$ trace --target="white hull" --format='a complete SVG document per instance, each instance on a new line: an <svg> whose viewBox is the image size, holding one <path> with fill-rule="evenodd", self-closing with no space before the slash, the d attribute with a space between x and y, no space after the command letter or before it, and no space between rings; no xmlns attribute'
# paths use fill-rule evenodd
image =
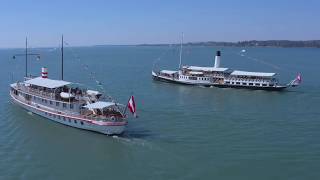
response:
<svg viewBox="0 0 320 180"><path fill-rule="evenodd" d="M27 110L33 113L46 118L53 121L69 126L81 129L93 131L109 135L116 134L120 134L124 132L127 123L108 123L96 123L90 120L75 116L64 114L62 114L58 112L54 112L43 109L35 104L29 103L19 99L10 93L10 95L14 103Z"/></svg>
<svg viewBox="0 0 320 180"><path fill-rule="evenodd" d="M182 76L183 77L187 77L185 78L179 79L181 78L168 77L160 75L152 71L152 75L154 79L162 81L177 83L182 84L191 85L195 85L209 87L229 88L236 88L251 89L260 90L279 91L284 89L288 87L279 85L275 86L256 86L242 85L239 81L239 85L235 83L236 84L225 84L224 82L222 83L213 83L211 78L208 79L210 80L205 80L199 79L203 77L201 77L196 80L189 80L188 76ZM249 84L249 82L244 82L247 84ZM179 77L181 77L181 76L180 74Z"/></svg>
<svg viewBox="0 0 320 180"><path fill-rule="evenodd" d="M214 84L208 80L197 80L181 79L176 78L170 77L172 78L164 76L163 76L156 74L153 70L152 73L153 78L160 80L162 80L172 82L183 84L190 85L208 86L213 86Z"/></svg>

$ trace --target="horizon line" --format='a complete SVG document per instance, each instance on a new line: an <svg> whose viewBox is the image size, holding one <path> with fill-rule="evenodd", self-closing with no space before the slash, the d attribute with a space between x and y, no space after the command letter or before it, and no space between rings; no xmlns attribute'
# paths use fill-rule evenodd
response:
<svg viewBox="0 0 320 180"><path fill-rule="evenodd" d="M268 40L250 40L232 41L213 41L215 40L207 41L192 41L183 43L183 45L186 45L196 43L237 43L242 42L259 41L263 42L264 41L281 41L300 42L305 42L316 41L320 41L320 39L302 40L296 40L280 39L276 40L276 39ZM156 45L160 45L158 46L165 45L179 45L181 44L177 42L175 43L145 43L127 44L103 44L85 45L76 45L68 46L70 45L65 46L65 48L72 47L86 47L105 46L136 46L151 45L149 46ZM59 48L62 46L35 46L31 47L27 47L30 49L43 48ZM20 47L0 47L0 49L22 49L26 48L22 46Z"/></svg>

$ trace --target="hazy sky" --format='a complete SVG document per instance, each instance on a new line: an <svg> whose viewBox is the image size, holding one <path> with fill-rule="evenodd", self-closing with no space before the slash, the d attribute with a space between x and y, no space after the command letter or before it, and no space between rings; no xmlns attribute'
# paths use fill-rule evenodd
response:
<svg viewBox="0 0 320 180"><path fill-rule="evenodd" d="M278 39L301 40L320 39L320 0L195 0L109 0L68 0L0 0L0 47L22 47L27 35L31 46L35 47L44 46L57 46L60 41L60 35L64 34L66 41L73 45L118 44L163 43L174 43L179 42L181 32L185 33L185 41L189 42L202 41L218 41L261 40Z"/></svg>

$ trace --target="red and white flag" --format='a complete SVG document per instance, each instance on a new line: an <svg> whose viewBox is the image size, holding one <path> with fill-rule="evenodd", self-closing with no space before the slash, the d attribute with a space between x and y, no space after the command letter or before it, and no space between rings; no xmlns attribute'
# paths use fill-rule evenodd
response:
<svg viewBox="0 0 320 180"><path fill-rule="evenodd" d="M302 77L300 73L298 73L297 77L288 84L290 85L294 87L294 86L298 86L302 81Z"/></svg>
<svg viewBox="0 0 320 180"><path fill-rule="evenodd" d="M302 82L302 78L300 73L299 73L296 78L296 79L300 84Z"/></svg>
<svg viewBox="0 0 320 180"><path fill-rule="evenodd" d="M136 107L134 99L134 96L131 96L128 102L128 105L127 106L132 114L135 116L133 117L137 117L136 112Z"/></svg>

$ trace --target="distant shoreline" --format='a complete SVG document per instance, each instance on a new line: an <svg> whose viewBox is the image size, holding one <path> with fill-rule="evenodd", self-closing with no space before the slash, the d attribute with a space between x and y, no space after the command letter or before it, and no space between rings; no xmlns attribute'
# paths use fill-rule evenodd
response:
<svg viewBox="0 0 320 180"><path fill-rule="evenodd" d="M184 43L184 45L189 46L213 46L234 47L274 47L291 48L295 48L299 47L304 48L320 48L320 40L313 40L301 41L281 40L266 40L264 41L252 40L250 41L229 42L219 42L215 41L201 42L194 42ZM177 44L140 44L136 46L160 46L175 45L179 45Z"/></svg>
<svg viewBox="0 0 320 180"><path fill-rule="evenodd" d="M251 40L249 41L227 42L214 41L200 42L191 42L185 43L182 45L187 46L209 46L228 47L269 47L290 48L320 48L320 40L306 40L302 41L282 40L269 40L261 41L255 40ZM180 45L179 43L175 43L169 44L170 43L156 44L152 43L148 44L149 43L146 43L142 44L135 44L111 45L113 44L88 45L68 46L65 48L72 47L95 47L114 46L176 46ZM7 47L9 48L2 47L0 50L11 49L22 49L25 47ZM55 47L45 46L43 47L33 47L33 49L40 48L58 48L60 47Z"/></svg>

